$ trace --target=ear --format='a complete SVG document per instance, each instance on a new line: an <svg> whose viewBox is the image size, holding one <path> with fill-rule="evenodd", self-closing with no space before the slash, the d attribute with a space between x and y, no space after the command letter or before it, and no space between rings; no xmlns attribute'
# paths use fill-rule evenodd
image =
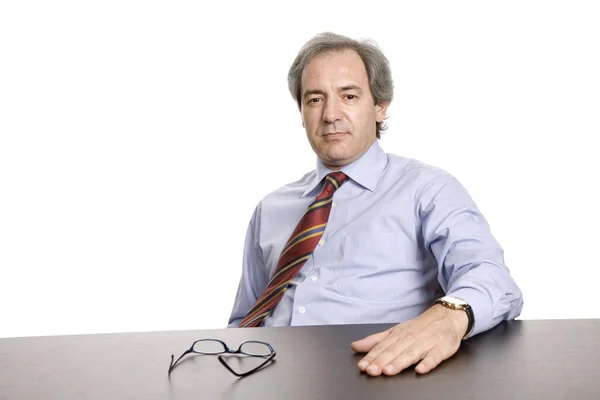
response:
<svg viewBox="0 0 600 400"><path fill-rule="evenodd" d="M381 104L377 104L375 105L376 115L376 120L377 122L381 122L385 119L389 103L383 103Z"/></svg>

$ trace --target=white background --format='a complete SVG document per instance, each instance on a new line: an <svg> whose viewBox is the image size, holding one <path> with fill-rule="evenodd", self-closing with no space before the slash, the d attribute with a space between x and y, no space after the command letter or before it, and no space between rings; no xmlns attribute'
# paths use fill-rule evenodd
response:
<svg viewBox="0 0 600 400"><path fill-rule="evenodd" d="M596 1L478 1L378 2L372 1L228 2L106 1L4 1L0 7L0 337L107 332L217 328L225 327L239 280L244 237L253 209L264 195L315 168L315 157L306 140L295 104L287 90L286 73L299 48L316 33L329 30L356 38L373 38L390 58L395 82L395 99L390 109L389 130L380 143L387 152L415 158L450 171L467 187L505 250L506 262L524 293L523 319L558 318L600 318L598 302L600 215L598 140L600 128L600 11Z"/></svg>

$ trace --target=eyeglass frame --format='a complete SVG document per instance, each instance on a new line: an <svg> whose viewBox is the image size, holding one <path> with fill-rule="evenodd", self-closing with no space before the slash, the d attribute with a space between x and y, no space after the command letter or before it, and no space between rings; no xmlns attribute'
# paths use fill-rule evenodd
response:
<svg viewBox="0 0 600 400"><path fill-rule="evenodd" d="M200 339L193 342L189 349L186 350L178 359L174 361L174 354L171 355L171 363L168 371L168 375L170 378L171 373L181 359L188 354L194 353L204 355L218 355L218 359L221 363L224 366L233 374L238 377L243 377L251 374L260 369L273 359L276 355L276 352L270 344L265 342L250 340L242 342L236 351L231 349L222 340L216 339ZM233 370L223 359L222 354L241 354L253 357L264 358L266 357L265 361L258 366L249 371L240 374ZM194 347L197 343L203 341L211 341L220 343L223 347L225 351L217 352L203 352L195 351ZM247 343L254 343L266 345L270 352L269 356L263 355L252 354L241 351L242 346Z"/></svg>

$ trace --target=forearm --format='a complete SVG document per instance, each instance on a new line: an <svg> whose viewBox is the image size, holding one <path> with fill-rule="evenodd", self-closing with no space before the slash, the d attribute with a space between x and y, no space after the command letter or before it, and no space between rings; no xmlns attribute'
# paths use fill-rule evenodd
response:
<svg viewBox="0 0 600 400"><path fill-rule="evenodd" d="M452 178L448 180L439 179L433 181L421 195L420 215L423 222L422 230L426 245L437 259L439 272L438 280L446 294L463 299L471 306L475 319L473 335L491 328L503 320L513 319L519 315L523 304L522 293L511 276L504 262L503 250L493 236L487 223L466 191L458 181Z"/></svg>
<svg viewBox="0 0 600 400"><path fill-rule="evenodd" d="M465 300L472 307L475 318L474 329L471 336L478 334L493 327L502 321L514 319L520 314L523 304L522 293L506 269L493 264L483 263L475 267L471 268L447 287L447 294Z"/></svg>

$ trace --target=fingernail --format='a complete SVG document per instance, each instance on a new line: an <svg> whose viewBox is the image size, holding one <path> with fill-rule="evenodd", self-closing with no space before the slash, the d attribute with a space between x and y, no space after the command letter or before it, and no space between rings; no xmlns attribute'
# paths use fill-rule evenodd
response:
<svg viewBox="0 0 600 400"><path fill-rule="evenodd" d="M393 367L392 365L389 365L384 368L384 372L388 373L392 373L394 368Z"/></svg>
<svg viewBox="0 0 600 400"><path fill-rule="evenodd" d="M374 365L370 365L367 369L367 371L373 373L377 373L378 368L377 366L373 364Z"/></svg>
<svg viewBox="0 0 600 400"><path fill-rule="evenodd" d="M361 361L358 363L358 367L363 370L366 369L369 364L367 361Z"/></svg>

